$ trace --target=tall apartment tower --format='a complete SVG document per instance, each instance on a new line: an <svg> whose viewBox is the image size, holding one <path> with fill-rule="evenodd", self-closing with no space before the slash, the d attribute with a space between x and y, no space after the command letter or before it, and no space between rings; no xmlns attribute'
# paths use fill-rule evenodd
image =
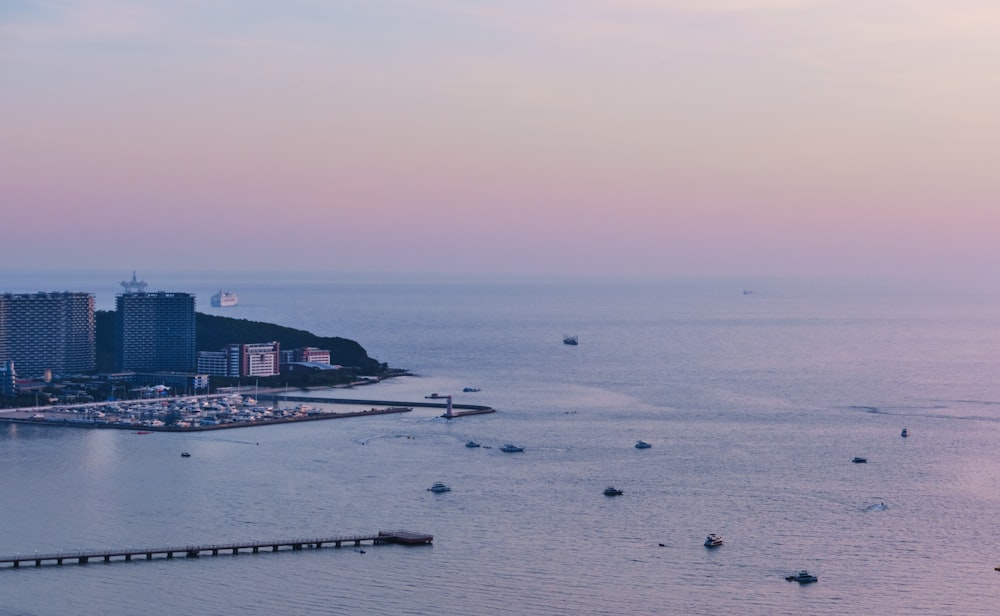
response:
<svg viewBox="0 0 1000 616"><path fill-rule="evenodd" d="M116 365L118 369L132 371L173 371L184 372L194 370L196 365L195 297L187 293L159 292L155 293L137 292L126 292L117 296L115 322Z"/></svg>
<svg viewBox="0 0 1000 616"><path fill-rule="evenodd" d="M94 371L96 359L96 331L93 294L80 292L54 292L27 294L0 294L0 363L13 361L20 377L36 377L51 373L65 375Z"/></svg>

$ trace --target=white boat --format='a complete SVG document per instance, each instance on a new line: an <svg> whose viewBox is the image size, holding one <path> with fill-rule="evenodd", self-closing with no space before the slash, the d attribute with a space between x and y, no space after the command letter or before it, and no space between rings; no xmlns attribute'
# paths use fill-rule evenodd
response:
<svg viewBox="0 0 1000 616"><path fill-rule="evenodd" d="M615 496L622 495L623 491L613 486L609 486L602 492L606 496Z"/></svg>
<svg viewBox="0 0 1000 616"><path fill-rule="evenodd" d="M228 307L237 305L239 299L237 294L232 292L220 290L220 291L211 297L211 305L214 307Z"/></svg>
<svg viewBox="0 0 1000 616"><path fill-rule="evenodd" d="M500 447L500 451L505 452L523 452L525 448L516 446L512 444L506 444Z"/></svg>
<svg viewBox="0 0 1000 616"><path fill-rule="evenodd" d="M723 544L723 538L719 535L713 533L708 535L704 543L704 547L717 547Z"/></svg>
<svg viewBox="0 0 1000 616"><path fill-rule="evenodd" d="M651 444L641 440L640 440L635 443L635 448L640 449L644 449L651 448Z"/></svg>
<svg viewBox="0 0 1000 616"><path fill-rule="evenodd" d="M436 493L441 493L451 491L450 487L441 482L436 482L427 490Z"/></svg>

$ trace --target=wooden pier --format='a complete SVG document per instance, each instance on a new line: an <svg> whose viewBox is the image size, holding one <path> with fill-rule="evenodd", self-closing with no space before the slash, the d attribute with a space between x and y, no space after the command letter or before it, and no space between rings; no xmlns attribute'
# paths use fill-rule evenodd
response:
<svg viewBox="0 0 1000 616"><path fill-rule="evenodd" d="M365 535L351 535L283 540L253 541L167 547L128 547L121 549L77 550L73 551L0 556L0 564L11 564L13 568L19 568L23 562L39 567L44 563L60 565L67 563L87 564L92 561L102 561L107 563L113 560L130 561L136 556L150 561L155 557L172 559L176 556L194 558L203 555L238 554L242 551L256 554L262 550L276 552L283 549L297 551L307 548L316 549L331 545L337 548L347 545L360 546L367 543L376 544L429 545L434 540L432 535L402 530L391 530Z"/></svg>

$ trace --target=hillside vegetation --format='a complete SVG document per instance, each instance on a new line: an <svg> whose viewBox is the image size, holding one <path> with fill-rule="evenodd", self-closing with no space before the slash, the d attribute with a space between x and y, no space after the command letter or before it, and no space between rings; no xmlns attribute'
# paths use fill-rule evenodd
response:
<svg viewBox="0 0 1000 616"><path fill-rule="evenodd" d="M331 350L331 363L357 369L358 373L364 375L380 375L386 371L387 366L370 357L362 346L355 341L339 337L321 337L306 331L268 323L196 313L196 347L198 351L216 351L231 343L258 343L276 341L286 350L308 346ZM98 311L96 315L97 371L114 371L114 311Z"/></svg>

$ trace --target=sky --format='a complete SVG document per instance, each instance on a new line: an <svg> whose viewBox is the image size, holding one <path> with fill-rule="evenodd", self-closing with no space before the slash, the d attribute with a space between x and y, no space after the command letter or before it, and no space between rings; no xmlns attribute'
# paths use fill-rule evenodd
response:
<svg viewBox="0 0 1000 616"><path fill-rule="evenodd" d="M992 0L145 0L2 0L0 12L0 269L57 268L185 269L651 277L990 278L1000 261L1000 70L1000 4Z"/></svg>

